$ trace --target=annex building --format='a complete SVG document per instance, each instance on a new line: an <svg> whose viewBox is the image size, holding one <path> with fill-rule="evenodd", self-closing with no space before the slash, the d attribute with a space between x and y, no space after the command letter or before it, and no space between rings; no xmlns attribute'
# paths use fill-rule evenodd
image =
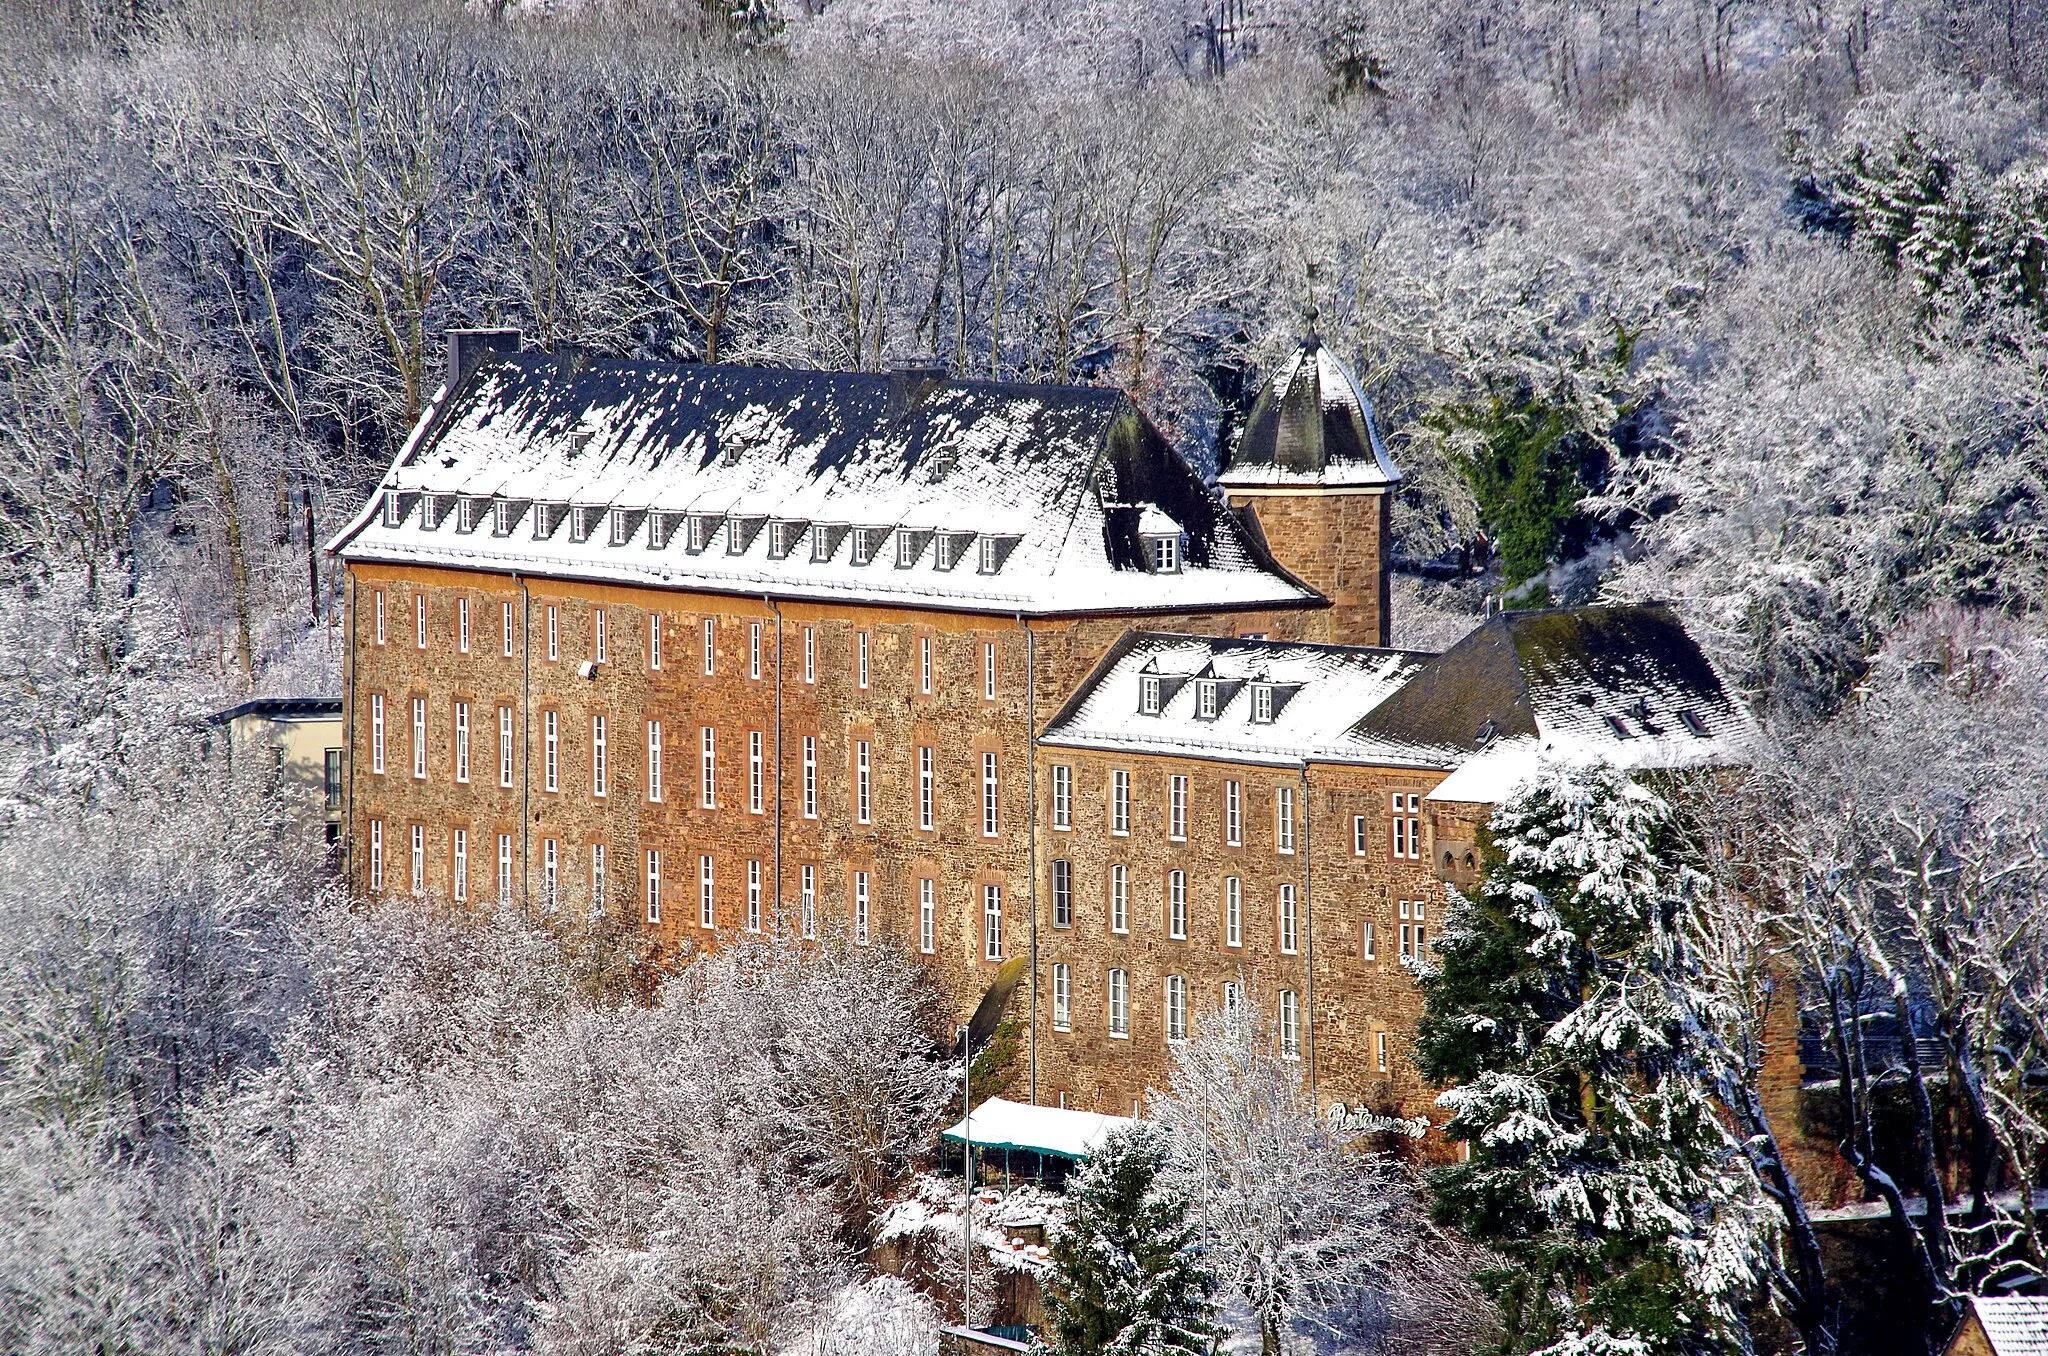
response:
<svg viewBox="0 0 2048 1356"><path fill-rule="evenodd" d="M1254 992L1325 1102L1419 1115L1430 1103L1405 1056L1420 998L1405 963L1424 954L1450 883L1474 878L1476 826L1546 751L1649 769L1733 758L1751 725L1671 612L1655 604L1496 614L1439 656L1388 649L1388 506L1400 480L1355 379L1311 337L1274 374L1213 489L1118 391L963 380L916 368L875 375L650 363L520 351L516 334L452 334L448 378L363 513L332 543L348 567L346 834L353 885L368 896L426 895L630 917L672 961L754 932L825 933L918 954L964 1015L1019 965L1032 1099L1082 1110L1127 1114L1204 1010Z"/></svg>

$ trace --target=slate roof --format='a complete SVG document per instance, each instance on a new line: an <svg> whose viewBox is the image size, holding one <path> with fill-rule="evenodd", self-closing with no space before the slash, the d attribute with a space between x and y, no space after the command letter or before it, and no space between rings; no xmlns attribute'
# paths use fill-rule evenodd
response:
<svg viewBox="0 0 2048 1356"><path fill-rule="evenodd" d="M211 724L227 724L243 716L260 716L276 720L338 719L342 712L343 701L338 697L272 697L250 699L212 714L206 721Z"/></svg>
<svg viewBox="0 0 2048 1356"><path fill-rule="evenodd" d="M1971 1307L1994 1356L2048 1356L2048 1297L2015 1296L1973 1296L1970 1301Z"/></svg>
<svg viewBox="0 0 2048 1356"><path fill-rule="evenodd" d="M1044 615L1319 606L1320 595L1281 569L1120 391L953 380L905 384L891 375L671 364L526 353L486 358L470 377L438 396L366 508L330 545L347 559L495 570L742 594ZM1148 534L1184 533L1177 573L1149 569Z"/></svg>
<svg viewBox="0 0 2048 1356"><path fill-rule="evenodd" d="M1545 759L1594 760L1640 769L1723 765L1741 761L1755 726L1667 605L1636 604L1507 613L1493 616L1440 656L1379 649L1130 632L1112 649L1044 731L1043 744L1296 766L1311 762L1436 769L1450 773L1431 795L1437 800L1495 804ZM1252 684L1272 683L1277 704L1269 724L1251 720ZM1216 715L1201 716L1199 683L1218 680ZM1146 677L1160 680L1158 712L1141 709Z"/></svg>
<svg viewBox="0 0 2048 1356"><path fill-rule="evenodd" d="M1229 451L1218 479L1227 488L1306 486L1341 487L1392 487L1402 479L1381 439L1371 402L1347 366L1312 334L1280 365L1258 395L1236 446Z"/></svg>
<svg viewBox="0 0 2048 1356"><path fill-rule="evenodd" d="M1298 766L1309 757L1336 751L1355 718L1394 691L1430 657L1397 650L1132 631L1120 639L1043 732L1043 744ZM1255 684L1270 684L1271 720L1254 720ZM1158 683L1158 712L1143 710L1143 689L1148 677ZM1214 715L1204 715L1201 705L1203 683L1213 683Z"/></svg>

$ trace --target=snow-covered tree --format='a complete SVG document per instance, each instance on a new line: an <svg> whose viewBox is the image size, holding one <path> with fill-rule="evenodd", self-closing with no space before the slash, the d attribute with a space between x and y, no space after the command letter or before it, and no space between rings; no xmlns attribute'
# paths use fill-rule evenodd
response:
<svg viewBox="0 0 2048 1356"><path fill-rule="evenodd" d="M1068 1187L1068 1212L1049 1242L1054 1270L1045 1292L1050 1344L1062 1356L1153 1356L1174 1352L1199 1356L1210 1349L1208 1281L1197 1265L1189 1201L1161 1178L1170 1151L1164 1133L1151 1123L1140 1122L1105 1139Z"/></svg>
<svg viewBox="0 0 2048 1356"><path fill-rule="evenodd" d="M1427 1077L1453 1086L1438 1099L1452 1115L1445 1132L1469 1146L1469 1159L1433 1173L1437 1213L1514 1263L1490 1277L1512 1351L1688 1353L1747 1350L1745 1311L1770 1268L1774 1230L1751 1165L1713 1100L1723 1054L1707 1031L1718 999L1705 985L1684 928L1704 881L1672 853L1669 807L1655 795L1612 769L1549 766L1501 805L1492 818L1485 876L1476 897L1455 900L1436 945L1438 962L1427 974L1416 1058Z"/></svg>
<svg viewBox="0 0 2048 1356"><path fill-rule="evenodd" d="M1188 1040L1174 1047L1169 1090L1155 1096L1148 1110L1168 1136L1169 1162L1163 1181L1192 1203L1191 1217L1202 1262L1222 1299L1247 1313L1265 1356L1276 1356L1299 1341L1331 1347L1369 1346L1387 1331L1393 1313L1396 1263L1409 1241L1406 1187L1392 1164L1347 1142L1315 1109L1298 1060L1285 1056L1256 1002L1231 1011L1208 1013Z"/></svg>

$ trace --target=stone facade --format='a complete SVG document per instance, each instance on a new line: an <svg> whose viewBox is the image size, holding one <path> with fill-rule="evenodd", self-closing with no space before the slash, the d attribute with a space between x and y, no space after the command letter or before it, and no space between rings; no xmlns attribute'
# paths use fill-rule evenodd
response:
<svg viewBox="0 0 2048 1356"><path fill-rule="evenodd" d="M1331 601L1303 629L1299 638L1325 643L1388 646L1391 634L1391 577L1384 565L1391 537L1391 496L1381 489L1287 488L1232 487L1226 491L1232 507L1255 516L1263 537L1281 565Z"/></svg>

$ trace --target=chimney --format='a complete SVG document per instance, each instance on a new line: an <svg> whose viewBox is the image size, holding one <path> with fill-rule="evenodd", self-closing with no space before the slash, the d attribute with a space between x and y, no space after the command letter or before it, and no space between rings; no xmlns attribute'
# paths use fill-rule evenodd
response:
<svg viewBox="0 0 2048 1356"><path fill-rule="evenodd" d="M893 419L907 412L926 394L930 386L942 384L949 374L936 357L922 356L895 360L889 365L885 417Z"/></svg>
<svg viewBox="0 0 2048 1356"><path fill-rule="evenodd" d="M451 394L475 369L487 353L517 353L521 347L522 332L515 328L481 328L477 329L450 329L445 332L447 355L446 383Z"/></svg>

